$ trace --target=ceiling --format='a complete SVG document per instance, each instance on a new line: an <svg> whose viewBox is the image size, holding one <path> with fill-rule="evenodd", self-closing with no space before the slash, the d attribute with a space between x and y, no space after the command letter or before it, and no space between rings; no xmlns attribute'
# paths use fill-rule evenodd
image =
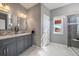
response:
<svg viewBox="0 0 79 59"><path fill-rule="evenodd" d="M27 9L29 9L37 4L38 3L21 3L21 5Z"/></svg>
<svg viewBox="0 0 79 59"><path fill-rule="evenodd" d="M69 3L43 3L43 5L45 5L48 9L52 10L56 8L57 8L71 4ZM27 9L28 9L38 4L39 3L21 3L21 5Z"/></svg>
<svg viewBox="0 0 79 59"><path fill-rule="evenodd" d="M42 4L45 5L48 9L52 10L56 8L62 7L70 4L71 3L46 3Z"/></svg>

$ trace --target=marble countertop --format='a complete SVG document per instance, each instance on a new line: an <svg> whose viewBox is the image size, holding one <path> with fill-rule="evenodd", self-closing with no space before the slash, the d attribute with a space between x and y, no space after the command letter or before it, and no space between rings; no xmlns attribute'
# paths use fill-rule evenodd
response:
<svg viewBox="0 0 79 59"><path fill-rule="evenodd" d="M0 36L0 40L6 39L9 38L17 37L27 35L32 34L30 33L18 33L20 34L16 34L8 35Z"/></svg>

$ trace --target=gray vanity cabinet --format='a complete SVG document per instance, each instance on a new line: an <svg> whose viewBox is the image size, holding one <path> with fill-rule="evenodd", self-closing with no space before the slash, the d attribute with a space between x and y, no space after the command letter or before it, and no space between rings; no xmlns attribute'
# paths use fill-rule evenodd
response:
<svg viewBox="0 0 79 59"><path fill-rule="evenodd" d="M31 35L28 35L27 43L28 47L32 46L32 42Z"/></svg>
<svg viewBox="0 0 79 59"><path fill-rule="evenodd" d="M0 56L14 56L18 55L26 49L32 46L32 40L31 35L23 35L25 36L20 36L11 38L5 39L0 40Z"/></svg>
<svg viewBox="0 0 79 59"><path fill-rule="evenodd" d="M17 39L17 54L20 54L24 49L24 37L22 36L20 37L15 38Z"/></svg>
<svg viewBox="0 0 79 59"><path fill-rule="evenodd" d="M30 47L31 45L32 47L32 42L31 35L27 35L29 36L24 36L24 45L25 49Z"/></svg>
<svg viewBox="0 0 79 59"><path fill-rule="evenodd" d="M11 38L7 39L1 40L2 47L0 49L0 55L5 56L11 56L16 55L16 39L14 38Z"/></svg>
<svg viewBox="0 0 79 59"><path fill-rule="evenodd" d="M4 54L4 48L2 46L0 49L0 56L3 56Z"/></svg>
<svg viewBox="0 0 79 59"><path fill-rule="evenodd" d="M4 49L4 55L8 56L12 56L16 55L16 39L14 38L11 38L7 39L3 41Z"/></svg>
<svg viewBox="0 0 79 59"><path fill-rule="evenodd" d="M24 49L28 48L28 36L24 36Z"/></svg>
<svg viewBox="0 0 79 59"><path fill-rule="evenodd" d="M16 56L16 43L15 42L13 43L6 45L7 56Z"/></svg>

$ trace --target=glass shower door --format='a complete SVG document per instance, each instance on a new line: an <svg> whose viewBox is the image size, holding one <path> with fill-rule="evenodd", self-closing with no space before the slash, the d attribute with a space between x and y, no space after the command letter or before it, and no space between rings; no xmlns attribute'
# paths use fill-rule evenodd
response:
<svg viewBox="0 0 79 59"><path fill-rule="evenodd" d="M79 16L77 15L70 15L72 16L68 16L68 46L70 46L74 52L78 55L79 55Z"/></svg>

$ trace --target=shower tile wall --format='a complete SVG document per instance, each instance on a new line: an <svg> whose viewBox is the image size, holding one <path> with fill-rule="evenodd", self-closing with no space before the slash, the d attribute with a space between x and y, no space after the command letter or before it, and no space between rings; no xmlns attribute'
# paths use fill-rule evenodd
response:
<svg viewBox="0 0 79 59"><path fill-rule="evenodd" d="M77 34L79 34L78 30L79 30L78 28L79 24L77 23L78 21L76 20L79 20L78 18L79 16L77 15L71 15L73 16L68 16L68 46L72 46L71 47L73 50L75 52L79 55L78 51L79 53L79 35ZM70 22L71 24L72 25L69 24Z"/></svg>

